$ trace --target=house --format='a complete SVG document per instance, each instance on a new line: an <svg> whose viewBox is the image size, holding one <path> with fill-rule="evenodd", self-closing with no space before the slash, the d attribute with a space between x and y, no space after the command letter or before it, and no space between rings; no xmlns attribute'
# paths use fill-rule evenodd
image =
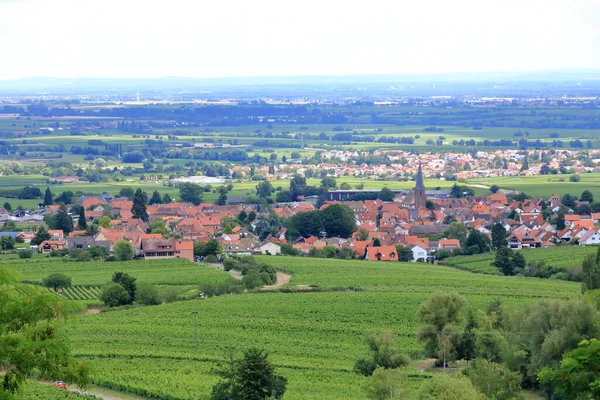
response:
<svg viewBox="0 0 600 400"><path fill-rule="evenodd" d="M440 239L438 245L438 249L441 250L448 250L459 249L461 248L460 241L457 239Z"/></svg>
<svg viewBox="0 0 600 400"><path fill-rule="evenodd" d="M580 246L591 245L595 245L600 244L600 231L597 229L589 229L584 235L579 238L578 243Z"/></svg>
<svg viewBox="0 0 600 400"><path fill-rule="evenodd" d="M266 255L276 255L281 254L281 246L275 243L270 242L266 242L256 248L255 252Z"/></svg>
<svg viewBox="0 0 600 400"><path fill-rule="evenodd" d="M50 235L52 239L57 240L59 240L64 239L64 235L63 230L48 230L48 234Z"/></svg>
<svg viewBox="0 0 600 400"><path fill-rule="evenodd" d="M428 250L418 245L411 245L409 247L413 253L413 261L416 262L424 262L427 260L428 254Z"/></svg>
<svg viewBox="0 0 600 400"><path fill-rule="evenodd" d="M21 240L22 238L24 243L29 244L34 237L35 239L36 233L34 232L20 232L17 236L21 238Z"/></svg>
<svg viewBox="0 0 600 400"><path fill-rule="evenodd" d="M63 240L46 240L39 244L38 248L38 252L46 254L47 253L49 253L53 251L59 251L63 250L66 246L66 242L63 238Z"/></svg>
<svg viewBox="0 0 600 400"><path fill-rule="evenodd" d="M96 241L93 237L89 236L76 236L72 237L68 237L66 240L66 247L69 249L85 249L98 246L108 249L111 247L111 243L108 241Z"/></svg>
<svg viewBox="0 0 600 400"><path fill-rule="evenodd" d="M145 259L159 259L180 258L184 258L194 262L193 249L193 242L189 241L180 241L173 239L152 238L150 239L142 239L138 254Z"/></svg>
<svg viewBox="0 0 600 400"><path fill-rule="evenodd" d="M398 261L398 255L395 246L381 246L377 247L366 247L366 254L365 259L372 261Z"/></svg>

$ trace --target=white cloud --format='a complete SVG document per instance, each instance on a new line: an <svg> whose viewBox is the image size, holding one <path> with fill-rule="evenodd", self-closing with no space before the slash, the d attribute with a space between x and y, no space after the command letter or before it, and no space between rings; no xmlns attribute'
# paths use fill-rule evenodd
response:
<svg viewBox="0 0 600 400"><path fill-rule="evenodd" d="M0 1L0 79L24 76L86 76L131 77L181 76L202 77L227 76L347 74L374 73L535 70L561 68L600 68L600 33L597 23L600 9L598 1L526 0L488 1L470 0L414 2L373 0L365 2L322 0L289 1L261 0L198 1L82 0L38 0L34 1Z"/></svg>

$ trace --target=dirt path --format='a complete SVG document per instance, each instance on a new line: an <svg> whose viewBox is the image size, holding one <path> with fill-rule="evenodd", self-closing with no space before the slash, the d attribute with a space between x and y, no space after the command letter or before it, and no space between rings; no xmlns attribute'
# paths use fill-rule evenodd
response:
<svg viewBox="0 0 600 400"><path fill-rule="evenodd" d="M271 290L279 288L288 283L292 277L292 275L279 271L277 273L277 279L275 284L273 285L264 286L261 290Z"/></svg>
<svg viewBox="0 0 600 400"><path fill-rule="evenodd" d="M427 359L418 361L415 366L415 368L419 370L420 372L424 372L424 371L427 367L431 366L435 363L436 359L432 358L431 359Z"/></svg>
<svg viewBox="0 0 600 400"><path fill-rule="evenodd" d="M490 189L490 186L485 185L481 184L474 184L468 183L467 185L471 187L486 189Z"/></svg>
<svg viewBox="0 0 600 400"><path fill-rule="evenodd" d="M98 314L101 312L102 308L98 307L91 307L82 312L82 314L87 315L91 315Z"/></svg>
<svg viewBox="0 0 600 400"><path fill-rule="evenodd" d="M99 387L92 387L86 390L82 390L75 388L69 388L68 391L81 394L94 396L102 400L146 400L146 398L141 397L127 394L112 390Z"/></svg>

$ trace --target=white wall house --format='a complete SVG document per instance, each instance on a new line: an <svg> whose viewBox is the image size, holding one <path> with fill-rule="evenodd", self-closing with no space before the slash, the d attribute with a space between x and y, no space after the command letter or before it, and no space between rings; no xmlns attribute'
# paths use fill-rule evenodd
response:
<svg viewBox="0 0 600 400"><path fill-rule="evenodd" d="M417 245L415 245L411 247L411 249L413 253L413 261L415 262L421 259L426 262L428 254L427 250Z"/></svg>

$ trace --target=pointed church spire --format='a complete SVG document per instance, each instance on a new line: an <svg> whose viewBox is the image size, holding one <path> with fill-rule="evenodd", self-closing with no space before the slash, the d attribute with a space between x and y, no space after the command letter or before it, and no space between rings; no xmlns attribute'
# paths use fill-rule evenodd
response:
<svg viewBox="0 0 600 400"><path fill-rule="evenodd" d="M423 191L425 190L425 188L423 180L423 177L421 163L419 160L419 165L417 174L416 179L416 184L414 190L418 190Z"/></svg>

